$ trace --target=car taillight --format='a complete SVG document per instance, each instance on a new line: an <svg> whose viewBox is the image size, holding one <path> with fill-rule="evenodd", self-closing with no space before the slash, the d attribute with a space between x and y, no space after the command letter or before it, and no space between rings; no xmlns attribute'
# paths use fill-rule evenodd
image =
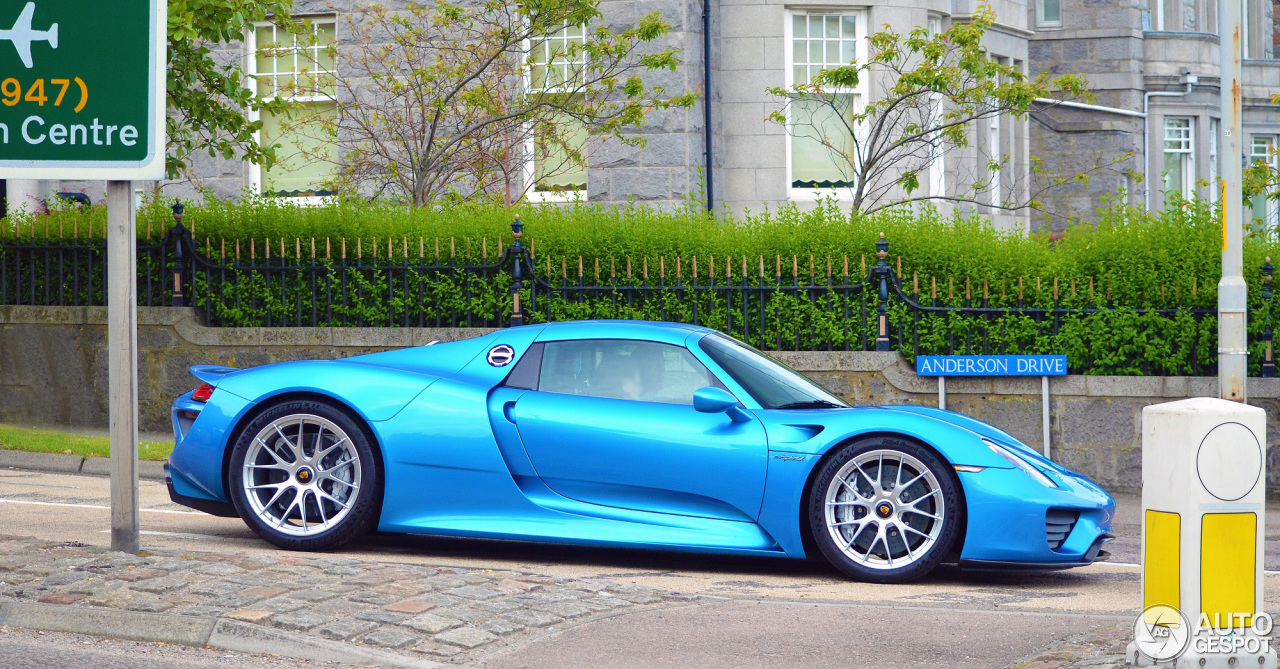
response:
<svg viewBox="0 0 1280 669"><path fill-rule="evenodd" d="M207 402L214 391L214 387L206 383L201 386L193 392L191 400L199 402Z"/></svg>

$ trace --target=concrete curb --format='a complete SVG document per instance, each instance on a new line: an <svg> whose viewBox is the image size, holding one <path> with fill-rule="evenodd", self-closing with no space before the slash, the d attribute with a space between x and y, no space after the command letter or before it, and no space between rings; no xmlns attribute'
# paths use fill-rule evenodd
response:
<svg viewBox="0 0 1280 669"><path fill-rule="evenodd" d="M59 473L110 476L110 462L109 458L89 457L63 454L10 450L0 450L0 468L10 468ZM156 461L139 461L139 479L164 481L163 463Z"/></svg>
<svg viewBox="0 0 1280 669"><path fill-rule="evenodd" d="M364 647L282 631L238 621L205 617L135 612L50 604L0 602L0 625L30 629L105 636L144 642L177 644L255 654L274 654L293 658L366 665L370 664L427 669L445 667L440 663Z"/></svg>

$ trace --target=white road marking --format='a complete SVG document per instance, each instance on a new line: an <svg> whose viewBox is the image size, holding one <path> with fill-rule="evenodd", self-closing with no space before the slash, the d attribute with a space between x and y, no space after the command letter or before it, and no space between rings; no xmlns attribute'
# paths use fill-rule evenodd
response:
<svg viewBox="0 0 1280 669"><path fill-rule="evenodd" d="M1140 569L1143 565L1132 563L1102 561L1094 564L1103 565L1109 565L1114 566ZM1264 570L1264 575L1280 575L1280 571L1272 570Z"/></svg>
<svg viewBox="0 0 1280 669"><path fill-rule="evenodd" d="M33 483L17 481L8 481L0 480L0 484L6 485L29 486L69 489L79 489L79 486L53 484Z"/></svg>
<svg viewBox="0 0 1280 669"><path fill-rule="evenodd" d="M35 501L0 499L0 503L22 504L29 505L90 509L111 510L111 507L107 506L80 504L43 502ZM201 512L195 511L187 511L143 508L139 510L145 512L166 514L189 515L206 515Z"/></svg>

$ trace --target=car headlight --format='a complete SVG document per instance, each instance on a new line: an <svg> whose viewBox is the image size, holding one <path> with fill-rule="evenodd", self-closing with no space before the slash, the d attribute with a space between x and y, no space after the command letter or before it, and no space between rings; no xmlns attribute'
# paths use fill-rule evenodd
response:
<svg viewBox="0 0 1280 669"><path fill-rule="evenodd" d="M1022 471L1035 480L1048 487L1059 488L1058 484L1049 477L1037 467L1020 456L1015 452L1000 445L984 437L982 441L995 453L1011 463L1016 468Z"/></svg>

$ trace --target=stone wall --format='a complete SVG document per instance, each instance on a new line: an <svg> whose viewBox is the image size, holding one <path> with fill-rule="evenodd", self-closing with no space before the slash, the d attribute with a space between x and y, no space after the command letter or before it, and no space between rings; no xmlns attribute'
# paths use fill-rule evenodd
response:
<svg viewBox="0 0 1280 669"><path fill-rule="evenodd" d="M479 336L487 329L335 328L208 328L199 324L192 309L144 308L139 310L140 419L143 431L169 431L169 402L198 384L186 371L194 364L220 364L243 367L297 359L331 359L388 349ZM0 307L0 422L38 425L106 427L107 423L106 309L102 308L38 307ZM1051 379L1051 450L1054 459L1113 490L1137 490L1141 480L1141 411L1144 406L1192 396L1217 396L1216 377L1126 377L1070 376ZM937 380L919 377L898 353L850 352L785 352L775 354L854 404L938 404ZM1040 378L956 378L947 383L949 409L995 424L1033 447L1042 448ZM1251 402L1268 410L1269 491L1280 493L1280 430L1280 379L1250 379Z"/></svg>

